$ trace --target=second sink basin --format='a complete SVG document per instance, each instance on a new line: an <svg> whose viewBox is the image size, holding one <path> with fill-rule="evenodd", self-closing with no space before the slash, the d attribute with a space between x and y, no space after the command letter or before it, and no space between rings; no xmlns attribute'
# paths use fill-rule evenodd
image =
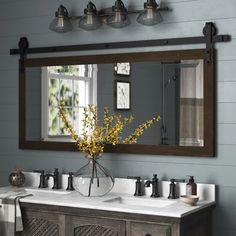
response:
<svg viewBox="0 0 236 236"><path fill-rule="evenodd" d="M132 197L117 197L104 201L105 203L118 204L124 205L139 206L151 208L155 207L156 208L161 208L169 206L177 202L175 201L169 200L153 199L149 198L151 199L138 198Z"/></svg>

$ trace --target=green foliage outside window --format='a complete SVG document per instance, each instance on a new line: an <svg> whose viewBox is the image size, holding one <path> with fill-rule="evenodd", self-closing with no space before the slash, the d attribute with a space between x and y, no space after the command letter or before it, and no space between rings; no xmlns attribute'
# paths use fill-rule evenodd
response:
<svg viewBox="0 0 236 236"><path fill-rule="evenodd" d="M65 106L65 111L67 114L67 116L70 120L71 124L75 123L79 116L78 112L81 111L81 103L79 107L79 98L80 96L79 91L85 94L81 89L85 89L83 85L79 80L75 79L70 79L69 76L77 76L81 76L80 67L85 65L71 65L67 66L53 66L47 67L48 73L48 136L68 135L64 128L64 124L58 114L59 107L60 101L63 101ZM83 74L88 73L88 71L83 68ZM60 75L65 75L65 79L64 77ZM83 106L87 104L82 104Z"/></svg>

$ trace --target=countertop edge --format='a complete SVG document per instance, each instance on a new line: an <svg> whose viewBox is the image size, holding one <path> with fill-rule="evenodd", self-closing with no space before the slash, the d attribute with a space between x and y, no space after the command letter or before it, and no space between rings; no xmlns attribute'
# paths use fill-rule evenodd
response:
<svg viewBox="0 0 236 236"><path fill-rule="evenodd" d="M203 204L194 206L184 206L190 209L186 212L178 215L176 212L176 214L165 212L155 212L146 210L136 209L122 208L110 206L98 206L100 205L95 206L93 205L89 206L88 203L75 206L74 205L66 204L62 204L56 203L52 204L41 201L24 198L20 200L21 205L24 206L24 204L29 206L38 205L42 206L44 205L48 207L48 206L52 208L59 208L78 209L98 211L108 212L119 213L130 214L147 215L155 217L160 217L173 218L180 219L193 214L202 210L209 207L215 207L216 203L215 201L205 202ZM180 203L178 204L182 204L184 203Z"/></svg>

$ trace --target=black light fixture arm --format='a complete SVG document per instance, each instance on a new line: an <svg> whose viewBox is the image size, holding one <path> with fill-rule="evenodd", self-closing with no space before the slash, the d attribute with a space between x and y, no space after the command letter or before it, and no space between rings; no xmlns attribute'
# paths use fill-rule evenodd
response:
<svg viewBox="0 0 236 236"><path fill-rule="evenodd" d="M98 13L99 18L100 17L104 17L108 16L112 14L111 8L103 8L105 9L101 9ZM142 11L144 10L139 10L127 9L127 13L130 14L137 14L141 12ZM162 7L158 8L158 11L170 11L171 9L169 7L165 6L166 7ZM73 19L77 19L81 17L82 16L75 16L77 17L72 17L72 19L75 18Z"/></svg>
<svg viewBox="0 0 236 236"><path fill-rule="evenodd" d="M216 26L211 22L207 22L203 29L203 36L192 37L176 38L159 39L149 40L133 41L117 42L106 43L88 44L75 45L65 46L40 47L34 48L29 48L29 43L27 37L20 38L19 45L19 49L10 49L10 55L20 55L21 60L24 61L26 54L48 53L77 51L92 50L116 49L127 48L143 47L160 46L172 46L176 45L197 44L205 44L207 49L209 50L209 57L208 61L210 62L211 58L210 57L210 49L214 48L214 44L220 42L226 42L230 41L230 35L217 35Z"/></svg>

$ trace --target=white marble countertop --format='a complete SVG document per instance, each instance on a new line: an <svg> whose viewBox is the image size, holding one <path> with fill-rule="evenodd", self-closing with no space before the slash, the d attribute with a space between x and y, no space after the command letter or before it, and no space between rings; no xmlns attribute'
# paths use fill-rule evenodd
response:
<svg viewBox="0 0 236 236"><path fill-rule="evenodd" d="M112 192L102 197L83 197L78 193L74 191L72 192L68 192L64 190L51 190L51 188L45 191L41 190L39 191L35 188L27 188L26 191L34 195L21 199L20 202L25 203L41 204L59 206L79 208L93 209L109 211L150 215L180 218L215 204L215 200L201 200L194 206L189 206L182 203L180 199L176 199L172 200L165 197L159 198L154 199L147 196L135 197L131 194L123 193L118 193ZM9 194L13 193L17 191L24 191L26 188L14 188L9 186L0 188L0 197L5 194ZM109 200L120 197L133 204L129 204L116 202L105 202ZM156 203L160 202L160 205L156 204ZM59 193L55 193L58 191Z"/></svg>

